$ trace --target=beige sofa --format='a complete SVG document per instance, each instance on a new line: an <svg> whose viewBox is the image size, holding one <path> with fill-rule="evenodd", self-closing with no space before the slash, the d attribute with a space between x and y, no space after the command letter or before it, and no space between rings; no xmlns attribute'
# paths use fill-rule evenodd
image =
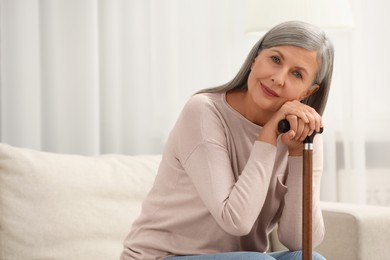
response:
<svg viewBox="0 0 390 260"><path fill-rule="evenodd" d="M153 156L141 156L105 155L92 157L76 155L57 154L13 147L6 144L0 144L0 260L50 259L95 260L118 259L122 249L122 242L129 230L132 222L139 213L141 202L152 184L161 157L157 155ZM327 231L324 243L316 249L329 259L368 259L390 259L390 208L351 205L335 203L323 203L323 210ZM274 232L271 236L271 250L277 250L282 248Z"/></svg>

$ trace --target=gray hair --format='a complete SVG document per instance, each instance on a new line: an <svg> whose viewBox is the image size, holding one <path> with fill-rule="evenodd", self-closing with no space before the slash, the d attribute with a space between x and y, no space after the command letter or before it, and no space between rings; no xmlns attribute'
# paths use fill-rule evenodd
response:
<svg viewBox="0 0 390 260"><path fill-rule="evenodd" d="M247 82L251 66L257 55L263 50L277 46L286 45L301 47L311 51L317 52L317 57L319 66L315 80L312 84L317 84L321 87L315 93L301 102L312 107L320 114L322 115L327 102L333 70L334 50L333 45L323 31L313 25L299 21L288 21L280 24L274 27L265 34L253 47L241 68L235 77L229 82L223 85L216 87L202 90L198 93L226 92L233 89L240 90L248 90Z"/></svg>

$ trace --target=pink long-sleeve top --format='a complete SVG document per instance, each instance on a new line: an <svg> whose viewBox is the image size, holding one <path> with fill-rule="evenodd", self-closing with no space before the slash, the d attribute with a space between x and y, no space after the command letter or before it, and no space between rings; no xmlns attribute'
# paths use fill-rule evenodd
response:
<svg viewBox="0 0 390 260"><path fill-rule="evenodd" d="M226 93L208 93L193 95L185 106L168 138L156 179L152 188L143 203L141 214L134 222L131 230L125 241L121 259L158 259L174 255L188 255L238 251L266 251L268 246L268 235L277 224L279 225L279 239L290 250L301 250L302 174L302 157L289 157L287 148L279 139L276 146L255 140L262 128L246 119L226 102ZM319 189L323 165L322 156L322 135L317 135L314 140L313 165L313 247L322 241L324 234L324 226L319 203Z"/></svg>

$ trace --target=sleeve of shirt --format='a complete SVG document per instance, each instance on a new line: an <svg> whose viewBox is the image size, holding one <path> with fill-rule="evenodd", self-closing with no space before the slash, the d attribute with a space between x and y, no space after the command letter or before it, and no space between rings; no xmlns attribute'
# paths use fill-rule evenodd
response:
<svg viewBox="0 0 390 260"><path fill-rule="evenodd" d="M190 177L198 192L202 200L219 225L227 232L233 235L242 236L249 233L263 206L266 196L270 179L270 173L274 165L268 163L273 161L272 154L274 153L273 148L269 145L264 143L256 142L245 168L236 182L234 178L227 153L217 145L210 143L205 143L198 146L185 163L185 170Z"/></svg>
<svg viewBox="0 0 390 260"><path fill-rule="evenodd" d="M234 177L231 162L227 148L224 127L217 113L211 108L207 108L207 104L191 104L185 108L184 113L179 124L181 136L179 139L181 152L181 161L185 171L188 175L199 194L201 199L220 227L230 234L240 236L248 234L252 228L264 204L271 176L276 154L276 147L270 144L256 141L254 145L247 163L237 181Z"/></svg>
<svg viewBox="0 0 390 260"><path fill-rule="evenodd" d="M303 157L289 157L288 166L288 175L286 184L288 191L285 197L285 204L279 223L279 239L289 250L300 250L302 247L302 179L303 165ZM323 170L323 142L322 135L318 135L314 138L313 145L313 180L312 219L313 225L312 232L313 248L317 246L322 242L325 232L324 224L320 204L320 189L321 177Z"/></svg>

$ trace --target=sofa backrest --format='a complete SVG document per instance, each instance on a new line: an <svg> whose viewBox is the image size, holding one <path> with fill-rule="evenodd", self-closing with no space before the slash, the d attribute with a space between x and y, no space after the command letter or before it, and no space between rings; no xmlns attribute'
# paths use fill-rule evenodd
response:
<svg viewBox="0 0 390 260"><path fill-rule="evenodd" d="M91 259L98 260L118 259L122 249L122 243L130 229L132 221L139 215L141 202L151 187L154 180L161 157L159 155L153 156L130 156L111 154L96 156L86 156L51 153L15 147L5 144L0 144L0 259L6 260L21 259L76 259L85 260Z"/></svg>

